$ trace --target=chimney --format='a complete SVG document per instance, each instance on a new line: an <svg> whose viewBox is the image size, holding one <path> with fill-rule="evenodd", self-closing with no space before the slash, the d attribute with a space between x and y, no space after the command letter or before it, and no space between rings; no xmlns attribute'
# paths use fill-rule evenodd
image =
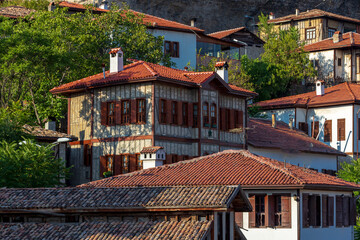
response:
<svg viewBox="0 0 360 240"><path fill-rule="evenodd" d="M321 80L317 80L319 81L316 81L316 94L317 96L321 96L324 95L325 91L324 93L325 85L324 87L325 83L325 82Z"/></svg>
<svg viewBox="0 0 360 240"><path fill-rule="evenodd" d="M289 118L289 129L291 129L292 131L293 127L293 118L291 118L293 117Z"/></svg>
<svg viewBox="0 0 360 240"><path fill-rule="evenodd" d="M195 23L197 19L196 18L192 18L190 21L190 25L191 27L195 27Z"/></svg>
<svg viewBox="0 0 360 240"><path fill-rule="evenodd" d="M269 17L270 20L275 19L275 17L274 13L270 12Z"/></svg>
<svg viewBox="0 0 360 240"><path fill-rule="evenodd" d="M109 52L110 56L110 73L117 73L123 70L123 52L121 48L114 48Z"/></svg>
<svg viewBox="0 0 360 240"><path fill-rule="evenodd" d="M144 147L140 153L140 161L142 161L142 165L143 169L153 168L156 167L161 166L163 165L166 158L166 154L163 148L163 147L156 146L153 146L149 147Z"/></svg>
<svg viewBox="0 0 360 240"><path fill-rule="evenodd" d="M298 8L297 10L296 8L295 15L298 16L300 12Z"/></svg>
<svg viewBox="0 0 360 240"><path fill-rule="evenodd" d="M108 7L108 3L106 0L102 2L99 7L101 9L108 10L109 8Z"/></svg>
<svg viewBox="0 0 360 240"><path fill-rule="evenodd" d="M229 66L227 62L225 61L221 61L223 62L217 62L215 65L215 71L226 83L230 83L228 81L228 68Z"/></svg>
<svg viewBox="0 0 360 240"><path fill-rule="evenodd" d="M49 121L45 123L45 129L50 130L56 131L56 122L54 121Z"/></svg>
<svg viewBox="0 0 360 240"><path fill-rule="evenodd" d="M272 127L275 128L276 128L276 115L274 114L272 114Z"/></svg>
<svg viewBox="0 0 360 240"><path fill-rule="evenodd" d="M342 33L340 31L336 31L333 36L333 43L337 43L343 40Z"/></svg>

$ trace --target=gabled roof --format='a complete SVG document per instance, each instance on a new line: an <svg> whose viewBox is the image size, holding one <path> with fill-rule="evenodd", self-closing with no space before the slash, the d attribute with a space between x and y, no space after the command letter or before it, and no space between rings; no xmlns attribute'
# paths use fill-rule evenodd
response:
<svg viewBox="0 0 360 240"><path fill-rule="evenodd" d="M229 29L216 32L208 34L208 35L216 38L221 39L230 35L239 31L245 30L247 28L243 27L239 27L237 28Z"/></svg>
<svg viewBox="0 0 360 240"><path fill-rule="evenodd" d="M251 97L258 95L251 91L226 83L214 72L193 72L175 69L156 64L143 61L136 61L136 62L126 65L123 70L117 73L110 73L107 70L105 79L101 73L91 76L72 82L51 89L50 92L54 94L60 94L83 91L86 89L96 88L120 84L143 81L165 81L194 87L198 87L215 78L220 79L221 84L231 93Z"/></svg>
<svg viewBox="0 0 360 240"><path fill-rule="evenodd" d="M63 133L47 129L42 128L38 126L31 126L26 124L23 127L26 133L27 133L35 137L37 140L42 141L55 141L59 138L69 138L75 141L78 139L77 137L73 136Z"/></svg>
<svg viewBox="0 0 360 240"><path fill-rule="evenodd" d="M182 31L191 32L204 32L204 30L184 24L162 18L147 14L136 11L130 9L129 11L133 12L136 15L143 15L143 23L147 25L148 25L149 28L160 28L165 29ZM62 1L63 2L56 3L54 4L60 7L64 7L69 8L70 11L77 11L81 12L86 11L87 7L81 4ZM88 7L94 12L99 14L110 11L111 10L100 9L102 8Z"/></svg>
<svg viewBox="0 0 360 240"><path fill-rule="evenodd" d="M36 12L35 10L26 8L21 6L7 6L9 7L4 7L0 8L0 16L8 17L9 18L13 18L15 19L20 17L24 17L32 13Z"/></svg>
<svg viewBox="0 0 360 240"><path fill-rule="evenodd" d="M336 43L333 42L333 37L331 38L325 39L316 43L308 44L304 46L304 50L310 52L326 50L343 48L356 47L360 47L360 34L358 33L349 32L347 33L342 34L343 40L340 41Z"/></svg>
<svg viewBox="0 0 360 240"><path fill-rule="evenodd" d="M157 239L161 240L174 239L195 239L200 240L205 239L211 227L212 221L158 221L130 222L89 222L65 224L57 223L0 223L0 239L4 240L23 239L80 239L103 240L124 240Z"/></svg>
<svg viewBox="0 0 360 240"><path fill-rule="evenodd" d="M269 188L273 189L286 188L303 188L318 189L347 190L352 191L356 189L360 189L360 185L354 184L332 176L301 167L282 162L268 158L255 155L245 150L228 150L214 154L163 166L143 170L127 174L119 175L104 179L80 185L79 187L112 187L135 186L156 186L179 185L227 185L240 184L243 189L262 188Z"/></svg>
<svg viewBox="0 0 360 240"><path fill-rule="evenodd" d="M356 103L360 103L360 85L352 83L345 82L325 89L325 94L321 96L316 96L316 91L295 95L263 101L259 102L253 105L259 106L262 110L272 109L292 108L297 107L312 107L333 106Z"/></svg>
<svg viewBox="0 0 360 240"><path fill-rule="evenodd" d="M289 129L289 126L283 122L278 121L275 128L272 127L271 120L261 119L254 119L250 118L248 124L249 128L247 133L248 135L247 143L251 146L258 148L270 148L279 149L283 151L295 153L300 152L305 152L346 156L346 154L335 149L309 136L303 132L299 130L295 129Z"/></svg>
<svg viewBox="0 0 360 240"><path fill-rule="evenodd" d="M325 17L334 19L342 21L350 22L358 24L360 23L360 20L353 18L348 17L333 13L324 11L319 9L314 9L304 12L300 12L298 15L294 14L289 15L269 20L268 19L268 23L280 23L292 21L307 19L314 18Z"/></svg>

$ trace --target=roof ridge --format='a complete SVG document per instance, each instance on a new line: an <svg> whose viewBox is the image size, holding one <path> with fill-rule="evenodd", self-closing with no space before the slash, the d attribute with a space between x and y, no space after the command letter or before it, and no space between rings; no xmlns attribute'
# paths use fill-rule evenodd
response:
<svg viewBox="0 0 360 240"><path fill-rule="evenodd" d="M351 89L348 82L345 82L347 88L350 93L350 94L355 102L356 98Z"/></svg>
<svg viewBox="0 0 360 240"><path fill-rule="evenodd" d="M156 76L160 74L147 63L148 62L142 61L142 63L148 70L153 76Z"/></svg>
<svg viewBox="0 0 360 240"><path fill-rule="evenodd" d="M208 35L216 34L226 32L226 31L239 30L247 27L242 26L244 27L240 27L229 29L227 29L215 32L207 34Z"/></svg>

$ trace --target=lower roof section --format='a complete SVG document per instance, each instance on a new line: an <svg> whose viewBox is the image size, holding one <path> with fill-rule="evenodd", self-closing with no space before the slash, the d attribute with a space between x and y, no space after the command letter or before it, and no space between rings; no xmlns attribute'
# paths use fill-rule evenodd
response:
<svg viewBox="0 0 360 240"><path fill-rule="evenodd" d="M79 239L106 240L110 239L114 240L121 239L182 239L205 239L211 226L212 221L169 221L153 222L96 222L90 223L68 224L31 223L14 224L0 224L0 239L4 240L17 239Z"/></svg>

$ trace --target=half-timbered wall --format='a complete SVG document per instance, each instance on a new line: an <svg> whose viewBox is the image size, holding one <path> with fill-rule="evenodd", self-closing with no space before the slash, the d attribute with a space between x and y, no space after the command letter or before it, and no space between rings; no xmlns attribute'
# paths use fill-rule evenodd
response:
<svg viewBox="0 0 360 240"><path fill-rule="evenodd" d="M71 96L70 109L69 108L70 114L70 120L69 118L70 124L70 135L76 136L79 140L83 140L90 139L91 125L91 93L78 93Z"/></svg>

